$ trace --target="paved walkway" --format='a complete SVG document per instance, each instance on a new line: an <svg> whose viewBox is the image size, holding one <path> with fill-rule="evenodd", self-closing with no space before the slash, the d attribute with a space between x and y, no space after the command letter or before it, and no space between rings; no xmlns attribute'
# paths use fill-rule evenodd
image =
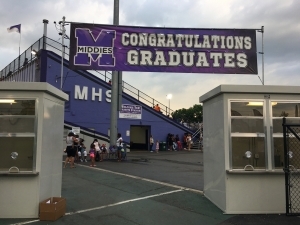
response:
<svg viewBox="0 0 300 225"><path fill-rule="evenodd" d="M67 199L67 212L65 216L54 222L42 221L31 219L0 219L0 224L75 224L92 224L121 225L125 224L140 225L177 225L187 224L204 225L217 224L221 225L254 224L290 224L300 224L300 217L287 217L283 215L225 215L215 206L202 195L203 182L197 180L202 180L202 153L198 151L190 152L163 152L159 153L135 152L128 153L127 161L123 162L110 161L98 162L96 168L89 167L89 163L79 163L75 169L67 168L63 170L62 196Z"/></svg>

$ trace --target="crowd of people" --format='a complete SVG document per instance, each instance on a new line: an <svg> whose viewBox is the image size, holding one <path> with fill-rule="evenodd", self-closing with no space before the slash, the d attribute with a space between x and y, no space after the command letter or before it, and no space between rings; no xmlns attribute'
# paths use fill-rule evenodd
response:
<svg viewBox="0 0 300 225"><path fill-rule="evenodd" d="M178 134L176 135L169 133L168 135L167 133L166 143L166 147L168 151L176 151L185 150L190 151L193 143L192 139L192 135L188 133L185 133L182 138L182 140L181 141ZM154 152L158 153L160 148L159 144L159 140L158 139L155 143L153 136L151 135L150 135L150 141L149 139L150 147L150 152ZM155 144L155 149L153 149L153 147Z"/></svg>
<svg viewBox="0 0 300 225"><path fill-rule="evenodd" d="M100 143L96 138L90 145L88 149L84 143L84 139L81 138L76 134L70 131L66 138L66 147L65 151L67 155L64 165L64 169L69 164L71 168L75 168L75 162L87 162L87 157L88 153L91 162L90 167L96 167L95 161L103 162L102 161L112 157L116 159L119 162L126 158L126 151L121 134L118 133L116 144L111 146L107 148L105 143ZM190 151L193 143L191 134L187 133L184 134L181 140L178 134L176 135L169 133L166 139L166 150L171 151L176 151L185 150ZM150 151L158 153L161 147L159 140L154 141L153 135L150 135L150 141L149 139L150 147Z"/></svg>
<svg viewBox="0 0 300 225"><path fill-rule="evenodd" d="M185 150L190 151L193 143L191 134L187 133L184 134L182 139L181 141L178 135L179 134L175 135L170 133L167 136L167 150L170 151Z"/></svg>
<svg viewBox="0 0 300 225"><path fill-rule="evenodd" d="M88 150L84 143L84 139L78 137L78 135L73 133L74 132L69 132L66 138L66 147L65 151L67 155L64 165L65 169L69 163L71 168L75 168L75 162L87 162L87 157L88 153L91 163L91 167L96 167L95 161L101 162L107 158L112 157L116 158L118 162L122 161L126 156L126 151L121 134L118 132L118 138L115 145L113 145L107 148L105 143L101 144L96 138L90 145Z"/></svg>

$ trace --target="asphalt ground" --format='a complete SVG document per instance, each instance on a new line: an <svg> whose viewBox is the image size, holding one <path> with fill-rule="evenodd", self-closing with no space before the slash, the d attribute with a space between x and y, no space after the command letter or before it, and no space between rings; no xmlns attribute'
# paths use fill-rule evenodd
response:
<svg viewBox="0 0 300 225"><path fill-rule="evenodd" d="M90 162L84 163L78 163L75 169L67 168L63 170L62 195L67 201L67 212L65 216L53 222L34 219L0 219L0 224L75 224L90 224L121 225L125 224L140 225L178 225L186 224L205 225L216 224L223 225L256 224L260 225L271 224L289 225L300 224L300 217L287 217L283 215L224 215L219 209L203 196L203 171L202 152L198 151L184 152L162 152L158 153L142 152L131 152L127 154L127 160L123 162L118 162L114 159L107 160L102 162L96 162L97 167L90 167Z"/></svg>

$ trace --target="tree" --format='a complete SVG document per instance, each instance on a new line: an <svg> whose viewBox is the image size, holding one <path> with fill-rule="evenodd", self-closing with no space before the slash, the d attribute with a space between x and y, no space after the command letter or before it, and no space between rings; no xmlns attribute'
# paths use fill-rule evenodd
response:
<svg viewBox="0 0 300 225"><path fill-rule="evenodd" d="M195 104L194 106L187 109L184 108L174 111L172 114L173 119L179 122L184 122L189 124L192 123L201 123L203 120L203 109L201 104Z"/></svg>

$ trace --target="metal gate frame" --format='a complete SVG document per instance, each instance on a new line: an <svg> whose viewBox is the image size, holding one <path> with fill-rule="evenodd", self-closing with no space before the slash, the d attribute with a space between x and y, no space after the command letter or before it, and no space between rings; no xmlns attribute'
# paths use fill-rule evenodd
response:
<svg viewBox="0 0 300 225"><path fill-rule="evenodd" d="M283 169L285 173L285 184L286 206L286 216L296 216L300 215L300 165L300 149L300 124L288 124L285 117L283 120L283 130L284 152L284 167ZM292 165L291 162L292 161L297 164Z"/></svg>

